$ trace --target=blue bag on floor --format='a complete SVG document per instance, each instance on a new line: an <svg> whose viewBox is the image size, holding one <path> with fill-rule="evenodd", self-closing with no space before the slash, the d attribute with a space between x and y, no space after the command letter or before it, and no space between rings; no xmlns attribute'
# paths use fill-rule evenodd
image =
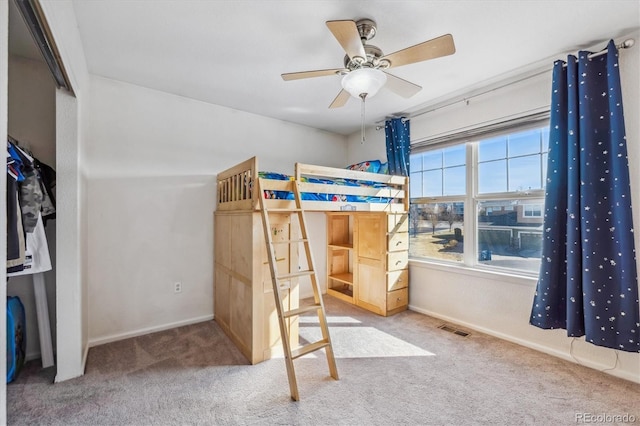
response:
<svg viewBox="0 0 640 426"><path fill-rule="evenodd" d="M7 383L12 382L16 377L25 362L26 348L26 322L24 306L17 296L9 296L7 299Z"/></svg>

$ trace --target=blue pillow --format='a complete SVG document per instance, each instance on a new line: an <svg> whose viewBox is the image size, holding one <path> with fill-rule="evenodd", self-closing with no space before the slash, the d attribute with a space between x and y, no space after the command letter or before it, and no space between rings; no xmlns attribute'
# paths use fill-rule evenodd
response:
<svg viewBox="0 0 640 426"><path fill-rule="evenodd" d="M260 171L259 173L259 177L261 178L277 180L293 180L293 177L288 175L274 172L266 172Z"/></svg>
<svg viewBox="0 0 640 426"><path fill-rule="evenodd" d="M378 173L381 167L381 162L378 160L369 160L358 163L354 164L348 166L347 169L351 170L362 171L373 173Z"/></svg>
<svg viewBox="0 0 640 426"><path fill-rule="evenodd" d="M384 162L386 163L382 163L378 173L383 174L389 174L389 167L388 162Z"/></svg>

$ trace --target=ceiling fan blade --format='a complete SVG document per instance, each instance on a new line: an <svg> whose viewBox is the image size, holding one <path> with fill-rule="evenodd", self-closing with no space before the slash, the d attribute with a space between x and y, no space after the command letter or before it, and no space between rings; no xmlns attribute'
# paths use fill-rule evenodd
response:
<svg viewBox="0 0 640 426"><path fill-rule="evenodd" d="M329 107L330 108L336 108L344 106L349 99L351 95L344 89L340 91L336 97L332 102Z"/></svg>
<svg viewBox="0 0 640 426"><path fill-rule="evenodd" d="M387 81L385 87L397 94L405 98L409 98L418 93L422 88L421 86L415 84L396 76L386 72L385 73L387 76Z"/></svg>
<svg viewBox="0 0 640 426"><path fill-rule="evenodd" d="M329 29L350 58L358 57L366 59L366 54L355 22L350 20L343 20L339 21L327 21L326 24Z"/></svg>
<svg viewBox="0 0 640 426"><path fill-rule="evenodd" d="M336 69L317 70L300 72L288 73L281 74L282 78L286 81L324 76L335 75L339 74L341 72L348 72L348 70L341 68Z"/></svg>
<svg viewBox="0 0 640 426"><path fill-rule="evenodd" d="M390 67L396 67L449 55L455 53L455 47L452 34L447 34L428 41L412 46L385 56L384 59L390 60Z"/></svg>

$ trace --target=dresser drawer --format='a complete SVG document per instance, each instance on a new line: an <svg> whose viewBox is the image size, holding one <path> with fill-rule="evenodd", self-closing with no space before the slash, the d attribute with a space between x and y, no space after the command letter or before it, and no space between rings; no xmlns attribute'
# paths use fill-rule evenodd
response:
<svg viewBox="0 0 640 426"><path fill-rule="evenodd" d="M391 233L392 232L408 232L408 214L387 214L387 232Z"/></svg>
<svg viewBox="0 0 640 426"><path fill-rule="evenodd" d="M388 235L388 242L387 246L389 252L404 251L408 250L409 242L409 235L406 231L402 233L393 233Z"/></svg>
<svg viewBox="0 0 640 426"><path fill-rule="evenodd" d="M392 291L387 293L387 312L398 308L403 307L408 305L408 288Z"/></svg>
<svg viewBox="0 0 640 426"><path fill-rule="evenodd" d="M392 291L408 287L408 269L404 269L402 270L394 271L387 273L387 290Z"/></svg>
<svg viewBox="0 0 640 426"><path fill-rule="evenodd" d="M387 254L387 271L395 271L405 269L408 267L408 251L402 251L400 252L392 252Z"/></svg>

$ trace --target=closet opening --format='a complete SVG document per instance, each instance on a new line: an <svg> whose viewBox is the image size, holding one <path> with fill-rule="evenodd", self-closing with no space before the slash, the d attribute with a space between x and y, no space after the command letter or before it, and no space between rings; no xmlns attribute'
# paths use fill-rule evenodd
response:
<svg viewBox="0 0 640 426"><path fill-rule="evenodd" d="M11 0L9 4L7 143L7 208L12 203L16 208L13 215L7 214L7 297L19 297L25 312L24 331L26 343L23 354L25 361L39 364L43 368L56 368L55 351L57 341L56 310L57 301L56 262L56 94L59 89L71 91L71 87L50 32L37 1L23 0Z"/></svg>

